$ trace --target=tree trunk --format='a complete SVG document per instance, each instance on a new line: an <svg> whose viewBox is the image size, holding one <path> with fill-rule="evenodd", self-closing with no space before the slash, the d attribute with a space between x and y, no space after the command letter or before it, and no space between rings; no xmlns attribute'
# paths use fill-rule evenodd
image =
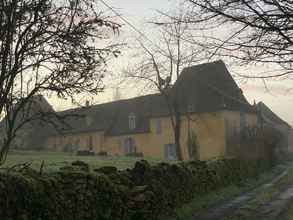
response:
<svg viewBox="0 0 293 220"><path fill-rule="evenodd" d="M180 161L184 160L183 159L181 148L180 142L181 130L181 120L180 113L177 108L178 107L175 107L175 123L174 134L176 150L177 155L177 159ZM174 105L176 106L178 105Z"/></svg>

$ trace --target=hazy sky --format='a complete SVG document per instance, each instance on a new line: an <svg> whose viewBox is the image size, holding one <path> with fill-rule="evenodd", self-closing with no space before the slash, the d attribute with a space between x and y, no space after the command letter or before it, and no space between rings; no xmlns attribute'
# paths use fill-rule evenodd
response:
<svg viewBox="0 0 293 220"><path fill-rule="evenodd" d="M245 95L252 104L255 99L256 102L261 101L265 103L282 118L292 125L293 125L293 117L292 113L293 105L293 92L291 92L292 86L292 81L288 81L272 80L266 82L267 88L264 86L263 82L254 80L255 81L249 81L243 84L237 81L239 85L243 90ZM168 10L177 7L179 1L173 0L122 0L105 0L106 3L112 6L125 18L133 24L139 29L145 32L144 23L155 15L155 10ZM110 101L112 97L113 90L110 90L113 88L109 88L105 93L100 94L98 98L99 102ZM125 24L123 28L129 34L137 34L130 27ZM63 107L68 105L60 102L55 102L55 106L60 109L65 108ZM127 92L123 91L123 94L129 94L134 95L129 92L130 88L124 88ZM230 69L229 65L227 69ZM253 69L249 70L253 72Z"/></svg>
<svg viewBox="0 0 293 220"><path fill-rule="evenodd" d="M155 10L168 10L173 8L177 6L178 5L178 1L174 0L121 0L105 0L106 3L110 5L118 11L125 17L133 22L138 18L139 19L149 18L153 16L155 14Z"/></svg>

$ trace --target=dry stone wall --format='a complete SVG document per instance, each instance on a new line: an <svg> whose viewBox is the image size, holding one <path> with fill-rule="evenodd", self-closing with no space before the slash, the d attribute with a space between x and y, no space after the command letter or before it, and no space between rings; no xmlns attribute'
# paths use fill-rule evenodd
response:
<svg viewBox="0 0 293 220"><path fill-rule="evenodd" d="M152 166L147 161L143 160L136 163L133 169L120 171L113 167L104 167L91 171L86 163L77 160L70 166L62 168L58 173L42 174L27 167L23 168L4 170L0 171L0 220L7 220L114 220L159 219L163 216L172 215L174 209L191 200L195 197L226 186L232 184L238 184L244 181L249 177L255 177L271 166L267 162L259 161L221 160L209 162L196 161L173 164L162 163Z"/></svg>

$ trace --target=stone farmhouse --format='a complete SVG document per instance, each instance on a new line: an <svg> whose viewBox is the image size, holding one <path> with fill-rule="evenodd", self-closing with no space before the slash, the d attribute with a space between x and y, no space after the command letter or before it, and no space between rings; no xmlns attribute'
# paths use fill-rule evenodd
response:
<svg viewBox="0 0 293 220"><path fill-rule="evenodd" d="M176 152L173 129L170 117L174 116L170 107L170 101L177 103L180 114L181 128L180 142L182 154L185 160L195 158L204 160L219 157L229 156L228 136L235 131L239 131L247 127L253 127L257 125L256 107L249 104L222 61L216 61L186 68L182 72L179 78L169 90L167 95L155 94L90 106L59 112L58 115L79 115L66 120L67 128L57 133L53 128L47 135L43 143L48 149L72 151L84 150L111 155L122 155L141 154L145 156L169 159L176 159Z"/></svg>
<svg viewBox="0 0 293 220"><path fill-rule="evenodd" d="M101 104L72 109L60 112L55 112L42 95L35 96L32 100L34 111L41 110L50 115L55 114L58 118L62 118L62 123L58 120L54 120L54 123L47 123L39 120L31 122L18 132L13 147L23 149L42 149L73 152L82 151L89 151L98 154L118 156L127 155L140 155L172 160L177 158L174 137L174 130L170 119L175 115L172 107L175 102L180 119L180 149L184 159L200 159L205 160L214 158L235 156L235 149L241 148L239 135L242 131L259 126L259 114L256 105L250 105L222 61L217 61L189 67L184 69L176 82L166 90L165 94L153 94ZM5 118L0 125L2 131L5 126Z"/></svg>

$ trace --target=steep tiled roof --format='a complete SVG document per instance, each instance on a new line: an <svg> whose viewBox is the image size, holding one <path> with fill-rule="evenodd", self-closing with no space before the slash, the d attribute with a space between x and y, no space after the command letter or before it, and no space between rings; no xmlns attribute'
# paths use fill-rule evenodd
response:
<svg viewBox="0 0 293 220"><path fill-rule="evenodd" d="M16 138L14 141L13 146L17 141L23 144L19 147L34 149L35 147L39 147L44 140L53 129L44 121L40 118L40 114L47 115L54 114L54 110L52 107L42 95L35 95L25 104L23 108L18 114L15 121L14 128L20 126L22 128L18 129ZM5 117L0 123L0 139L5 136L6 128L6 122L7 118ZM15 109L19 105L22 100L21 100L16 104Z"/></svg>
<svg viewBox="0 0 293 220"><path fill-rule="evenodd" d="M107 103L74 109L71 109L63 112L59 112L59 115L66 115L66 122L70 125L70 129L63 132L68 133L77 133L95 131L105 131L109 135L117 135L133 133L144 133L149 131L149 118L151 117L160 116L168 114L168 110L167 105L164 104L165 100L160 94L154 94L150 95L144 96ZM136 117L136 127L133 131L129 129L128 118L130 113L134 113Z"/></svg>
<svg viewBox="0 0 293 220"><path fill-rule="evenodd" d="M260 102L257 104L257 108L263 121L272 125L284 125L288 127L288 128L292 128L291 127L287 122L282 119L276 114L266 105L262 102Z"/></svg>
<svg viewBox="0 0 293 220"><path fill-rule="evenodd" d="M247 101L239 88L228 71L225 65L221 60L216 62L203 64L186 68L182 72L179 78L172 88L168 91L168 95L172 101L176 100L180 107L179 108L182 114L189 112L201 113L206 112L212 112L224 109L238 111L240 110L250 112L255 110ZM68 110L58 113L62 115L71 114L78 115L81 117L68 117L67 122L71 128L65 132L76 133L94 131L104 131L108 135L118 135L134 133L142 133L149 132L149 118L154 117L158 117L170 115L165 97L160 94L154 94L139 97L86 107ZM133 130L129 130L128 117L130 113L134 113L136 117L136 128Z"/></svg>
<svg viewBox="0 0 293 220"><path fill-rule="evenodd" d="M254 108L248 103L241 90L236 83L228 71L223 61L215 61L217 62L203 64L186 68L182 72L178 80L175 85L177 95L179 100L185 100L185 103L182 103L182 107L186 107L188 103L194 103L194 112L208 112L215 111L223 109L233 110L254 111Z"/></svg>

